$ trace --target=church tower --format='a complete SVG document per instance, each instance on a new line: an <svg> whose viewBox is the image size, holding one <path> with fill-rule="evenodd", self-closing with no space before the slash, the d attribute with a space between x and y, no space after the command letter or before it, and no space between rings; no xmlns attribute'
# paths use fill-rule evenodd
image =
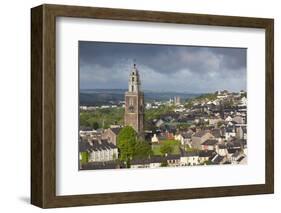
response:
<svg viewBox="0 0 281 213"><path fill-rule="evenodd" d="M141 83L139 73L136 67L136 64L134 64L130 74L129 77L128 90L125 94L125 112L124 121L125 125L127 125L133 127L138 134L142 134L143 133L144 123L144 95L142 91L141 90Z"/></svg>

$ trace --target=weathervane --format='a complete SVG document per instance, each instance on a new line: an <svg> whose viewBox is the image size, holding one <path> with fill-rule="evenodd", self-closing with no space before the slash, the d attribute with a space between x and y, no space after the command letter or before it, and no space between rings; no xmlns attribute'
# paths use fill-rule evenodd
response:
<svg viewBox="0 0 281 213"><path fill-rule="evenodd" d="M134 57L133 62L134 67L136 67L136 59Z"/></svg>

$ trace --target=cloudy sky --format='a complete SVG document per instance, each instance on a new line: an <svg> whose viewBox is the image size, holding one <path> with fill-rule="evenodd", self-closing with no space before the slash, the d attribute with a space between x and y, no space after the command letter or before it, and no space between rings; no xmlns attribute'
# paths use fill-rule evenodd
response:
<svg viewBox="0 0 281 213"><path fill-rule="evenodd" d="M80 89L125 89L128 85L128 77L132 66L135 60L141 77L142 87L145 90L186 92L195 93L212 92L225 89L232 91L239 91L242 89L246 90L246 49L242 48L223 48L207 47L185 46L163 45L141 44L117 43L97 42L79 41L79 61L80 83Z"/></svg>

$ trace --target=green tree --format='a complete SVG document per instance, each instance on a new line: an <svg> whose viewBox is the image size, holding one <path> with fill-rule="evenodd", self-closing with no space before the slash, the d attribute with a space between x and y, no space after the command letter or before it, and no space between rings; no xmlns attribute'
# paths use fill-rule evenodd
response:
<svg viewBox="0 0 281 213"><path fill-rule="evenodd" d="M162 162L161 163L160 167L167 167L168 166L168 162L166 160Z"/></svg>
<svg viewBox="0 0 281 213"><path fill-rule="evenodd" d="M153 154L151 147L146 141L144 141L140 140L142 141L137 141L136 145L135 146L135 152L133 157L136 158L141 159L145 159L149 157L149 156Z"/></svg>
<svg viewBox="0 0 281 213"><path fill-rule="evenodd" d="M203 163L205 165L212 165L213 164L211 160L208 160Z"/></svg>
<svg viewBox="0 0 281 213"><path fill-rule="evenodd" d="M81 158L80 163L81 161L81 164L89 163L88 162L89 155L88 152L80 152Z"/></svg>
<svg viewBox="0 0 281 213"><path fill-rule="evenodd" d="M159 119L161 116L166 114L169 113L173 112L173 111L175 108L175 106L169 106L163 105L158 108L156 109L151 109L145 110L145 120L147 121L155 119Z"/></svg>
<svg viewBox="0 0 281 213"><path fill-rule="evenodd" d="M120 160L125 162L127 166L128 168L130 164L130 161L133 157L135 154L135 148L137 141L137 134L133 128L129 126L125 126L119 133L117 137L117 147L119 148L120 154Z"/></svg>
<svg viewBox="0 0 281 213"><path fill-rule="evenodd" d="M89 121L88 123L89 115L86 113L82 112L81 114L80 112L80 126L88 126L86 127L90 126Z"/></svg>
<svg viewBox="0 0 281 213"><path fill-rule="evenodd" d="M246 97L247 99L247 93L245 92L246 93L242 93L240 96L241 98Z"/></svg>
<svg viewBox="0 0 281 213"><path fill-rule="evenodd" d="M172 144L166 143L165 143L161 145L160 150L161 154L163 155L167 154L171 154L173 151L173 146L170 145Z"/></svg>
<svg viewBox="0 0 281 213"><path fill-rule="evenodd" d="M186 108L190 109L194 106L193 105L192 101L188 101L184 106Z"/></svg>
<svg viewBox="0 0 281 213"><path fill-rule="evenodd" d="M99 128L99 126L98 121L97 123L96 121L92 123L93 130L94 128L95 130Z"/></svg>
<svg viewBox="0 0 281 213"><path fill-rule="evenodd" d="M98 128L107 128L112 124L118 124L122 125L123 124L124 112L124 108L118 107L117 108L103 109L96 109L92 111L86 111L80 112L80 126L85 126L94 128L95 126L96 128L96 122L98 124Z"/></svg>

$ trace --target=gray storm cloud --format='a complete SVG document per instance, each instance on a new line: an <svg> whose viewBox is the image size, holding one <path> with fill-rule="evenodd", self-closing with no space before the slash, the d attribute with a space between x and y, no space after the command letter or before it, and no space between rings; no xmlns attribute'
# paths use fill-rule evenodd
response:
<svg viewBox="0 0 281 213"><path fill-rule="evenodd" d="M80 89L111 88L127 88L128 75L134 59L135 59L141 75L142 83L142 87L147 90L189 92L193 93L212 92L217 90L226 89L233 91L238 91L242 89L246 90L246 58L247 50L244 48L228 48L185 46L142 44L115 43L79 41L79 61Z"/></svg>

